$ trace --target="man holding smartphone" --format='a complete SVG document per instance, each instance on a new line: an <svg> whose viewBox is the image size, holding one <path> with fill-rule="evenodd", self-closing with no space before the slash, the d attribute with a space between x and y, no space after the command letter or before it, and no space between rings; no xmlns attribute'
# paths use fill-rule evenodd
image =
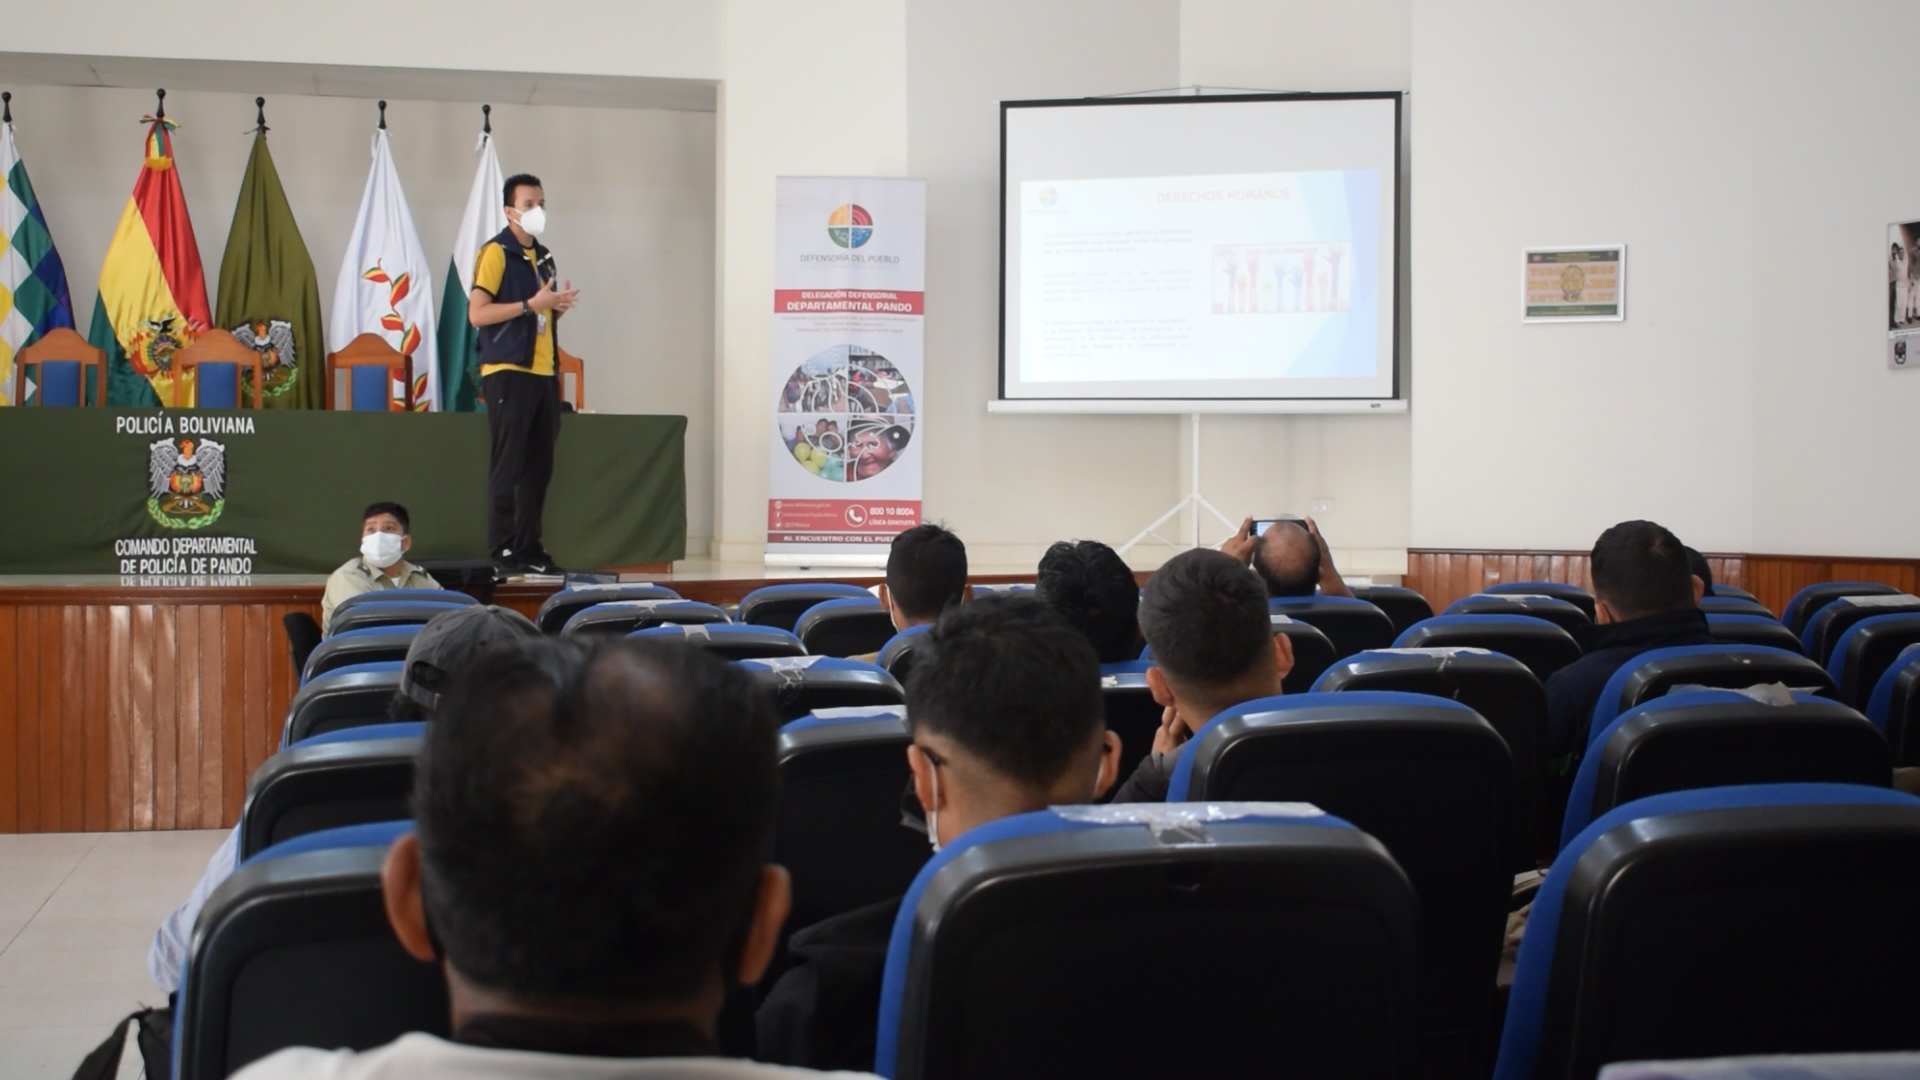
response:
<svg viewBox="0 0 1920 1080"><path fill-rule="evenodd" d="M1352 597L1337 569L1326 541L1311 517L1287 517L1258 521L1250 517L1245 519L1235 535L1221 544L1220 550L1242 562L1250 564L1263 580L1271 597L1321 595L1339 597Z"/></svg>
<svg viewBox="0 0 1920 1080"><path fill-rule="evenodd" d="M547 227L542 181L529 174L517 174L505 180L503 195L508 226L478 251L468 314L478 333L483 397L487 408L491 442L488 488L488 542L494 566L504 573L560 573L541 539L544 502L552 473L560 417L557 370L557 319L577 302L578 290L557 281L552 254L536 240Z"/></svg>

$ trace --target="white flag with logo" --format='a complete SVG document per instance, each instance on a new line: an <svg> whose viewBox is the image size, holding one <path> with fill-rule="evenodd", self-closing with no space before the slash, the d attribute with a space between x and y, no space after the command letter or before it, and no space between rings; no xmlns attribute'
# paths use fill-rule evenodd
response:
<svg viewBox="0 0 1920 1080"><path fill-rule="evenodd" d="M420 411L439 410L440 388L429 264L415 228L391 154L387 130L374 133L372 166L338 280L329 325L329 347L337 352L362 333L377 333L411 359L413 409ZM407 387L397 386L390 407L404 408Z"/></svg>
<svg viewBox="0 0 1920 1080"><path fill-rule="evenodd" d="M504 179L491 134L482 132L477 150L477 168L456 237L444 293L437 342L442 362L441 405L445 411L473 411L478 398L478 367L473 358L478 335L468 320L468 304L479 249L507 227L503 195Z"/></svg>

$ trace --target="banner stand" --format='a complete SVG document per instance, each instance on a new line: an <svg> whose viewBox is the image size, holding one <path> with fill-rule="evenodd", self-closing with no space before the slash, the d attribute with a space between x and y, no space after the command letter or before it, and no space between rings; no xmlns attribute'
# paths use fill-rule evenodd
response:
<svg viewBox="0 0 1920 1080"><path fill-rule="evenodd" d="M777 181L773 323L771 339L771 406L766 565L801 567L883 567L894 535L921 522L924 305L925 181L900 179L781 177Z"/></svg>

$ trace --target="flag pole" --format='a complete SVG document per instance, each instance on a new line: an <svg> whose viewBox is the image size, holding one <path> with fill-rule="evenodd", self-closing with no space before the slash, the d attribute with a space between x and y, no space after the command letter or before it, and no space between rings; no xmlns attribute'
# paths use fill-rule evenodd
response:
<svg viewBox="0 0 1920 1080"><path fill-rule="evenodd" d="M10 91L0 92L0 122L8 125L12 123L10 104L12 96Z"/></svg>
<svg viewBox="0 0 1920 1080"><path fill-rule="evenodd" d="M377 102L379 113L378 128L385 131L387 127L386 118L386 113L387 103L384 99Z"/></svg>
<svg viewBox="0 0 1920 1080"><path fill-rule="evenodd" d="M164 87L156 90L157 100L157 104L155 115L156 120L165 120L164 101L166 94Z"/></svg>
<svg viewBox="0 0 1920 1080"><path fill-rule="evenodd" d="M263 133L270 130L264 118L264 97L256 97L256 107L257 111L256 124L256 131Z"/></svg>
<svg viewBox="0 0 1920 1080"><path fill-rule="evenodd" d="M491 125L490 116L491 108L490 104L482 104L483 120L483 135L490 135L491 131Z"/></svg>

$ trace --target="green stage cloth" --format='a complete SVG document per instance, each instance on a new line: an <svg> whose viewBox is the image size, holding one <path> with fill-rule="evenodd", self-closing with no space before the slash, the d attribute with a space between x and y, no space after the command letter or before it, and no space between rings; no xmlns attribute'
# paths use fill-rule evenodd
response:
<svg viewBox="0 0 1920 1080"><path fill-rule="evenodd" d="M487 556L485 524L489 439L485 414L251 410L242 411L0 407L0 459L16 463L16 497L0 523L0 574L211 575L328 572L357 555L363 508L374 501L400 501L410 512L414 540L409 559L475 559ZM544 543L560 565L581 569L627 566L683 558L686 527L683 416L564 415L544 521Z"/></svg>

